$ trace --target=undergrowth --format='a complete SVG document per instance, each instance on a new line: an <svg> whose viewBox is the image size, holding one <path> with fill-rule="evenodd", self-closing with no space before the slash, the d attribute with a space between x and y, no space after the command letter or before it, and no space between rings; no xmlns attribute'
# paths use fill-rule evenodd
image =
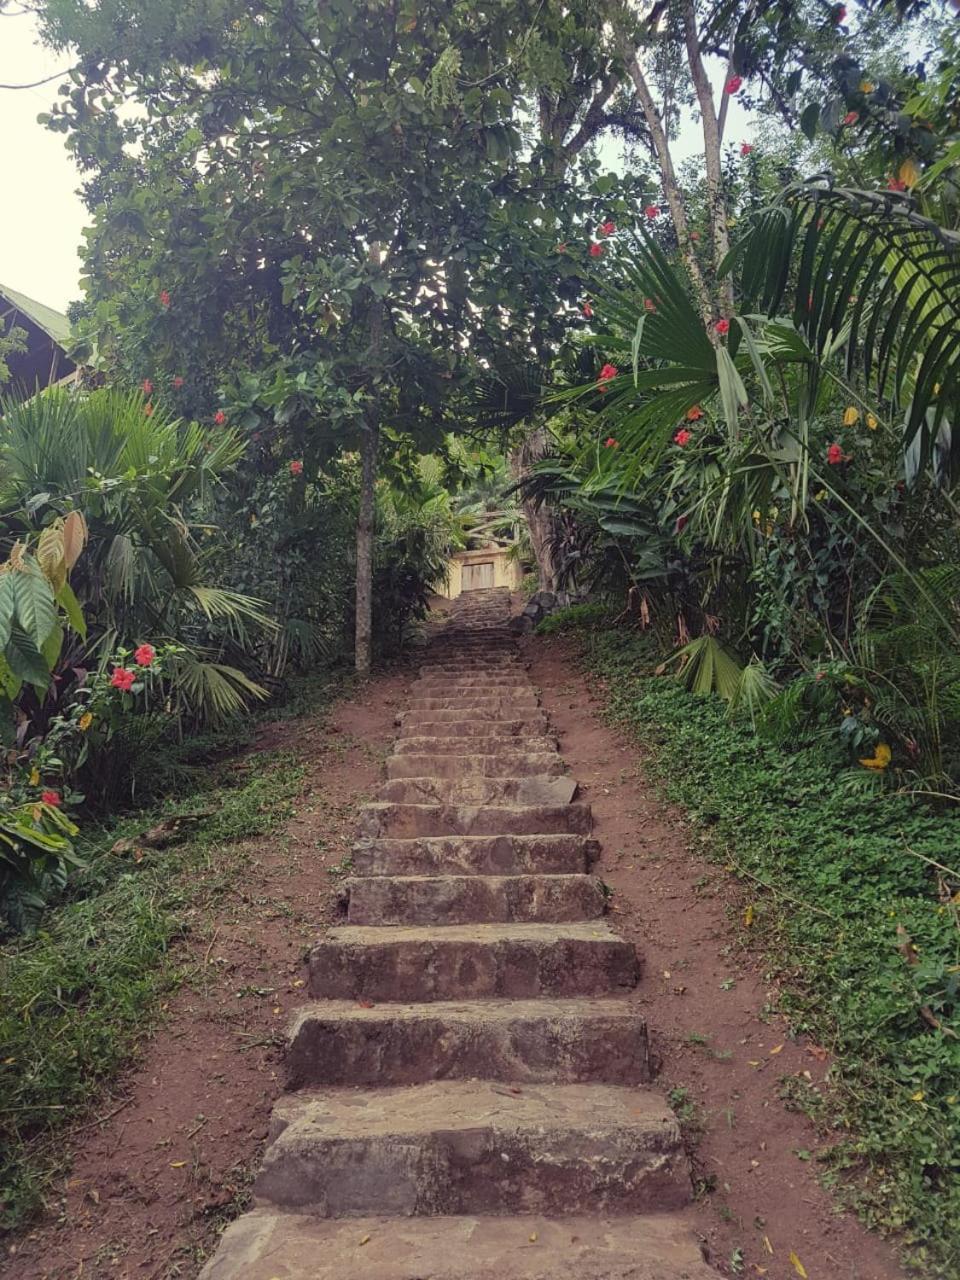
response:
<svg viewBox="0 0 960 1280"><path fill-rule="evenodd" d="M62 900L44 914L38 934L0 947L0 1231L23 1225L41 1207L48 1184L64 1168L64 1131L109 1095L111 1083L130 1059L138 1043L162 1018L162 1001L184 978L183 962L170 946L188 931L187 917L198 904L228 889L243 863L240 846L226 868L210 874L218 849L271 831L288 818L304 772L298 760L285 752L235 754L253 738L249 726L194 744L194 760L208 759L207 768L190 772L192 789L154 807L95 828L86 827L78 850L87 865L72 878ZM138 847L137 837L146 830L183 815L186 840L160 849ZM288 711L296 714L329 700L329 686L314 683L299 690Z"/></svg>
<svg viewBox="0 0 960 1280"><path fill-rule="evenodd" d="M648 768L701 829L705 850L742 878L751 902L746 913L753 934L780 975L783 1007L796 1034L806 1034L832 1054L829 1091L808 1101L824 1132L824 1179L873 1227L900 1235L912 1264L941 1280L960 1276L960 904L956 869L960 859L960 812L938 814L847 765L836 748L821 742L798 742L785 749L757 736L748 723L732 721L720 699L694 697L668 677L650 674L657 660L648 641L624 628L592 628L589 617L576 635L583 663L603 684L607 713L637 735ZM554 615L551 630L563 629L563 615Z"/></svg>

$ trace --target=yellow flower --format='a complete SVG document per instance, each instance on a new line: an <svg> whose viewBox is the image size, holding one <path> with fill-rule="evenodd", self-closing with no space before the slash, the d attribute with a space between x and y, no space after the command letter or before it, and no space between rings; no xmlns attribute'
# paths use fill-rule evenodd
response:
<svg viewBox="0 0 960 1280"><path fill-rule="evenodd" d="M854 406L848 406L845 410L843 414L842 422L844 426L853 426L857 424L860 418L860 411Z"/></svg>
<svg viewBox="0 0 960 1280"><path fill-rule="evenodd" d="M915 186L920 177L920 169L915 160L911 158L907 158L900 167L898 177L908 188Z"/></svg>
<svg viewBox="0 0 960 1280"><path fill-rule="evenodd" d="M873 92L875 88L875 84L865 79L864 81L860 82L859 89L862 93L868 94Z"/></svg>
<svg viewBox="0 0 960 1280"><path fill-rule="evenodd" d="M869 412L866 416L866 427L871 430L876 430L878 426L878 420L876 416Z"/></svg>
<svg viewBox="0 0 960 1280"><path fill-rule="evenodd" d="M752 517L753 521L758 526L762 517L762 512L758 509L754 509L752 513Z"/></svg>
<svg viewBox="0 0 960 1280"><path fill-rule="evenodd" d="M828 491L825 489L820 489L814 496L814 500L819 502L825 500L828 496Z"/></svg>
<svg viewBox="0 0 960 1280"><path fill-rule="evenodd" d="M81 716L78 722L78 726L81 731L86 732L93 722L93 717L92 713L88 711Z"/></svg>
<svg viewBox="0 0 960 1280"><path fill-rule="evenodd" d="M40 781L40 772L35 766L31 772L29 778L29 783L34 786L38 785Z"/></svg>
<svg viewBox="0 0 960 1280"><path fill-rule="evenodd" d="M923 1102L925 1095L923 1091L918 1091L911 1095L911 1100L915 1102Z"/></svg>
<svg viewBox="0 0 960 1280"><path fill-rule="evenodd" d="M864 767L876 771L883 771L889 764L892 757L892 752L890 747L884 743L878 743L872 757L860 758L859 763Z"/></svg>
<svg viewBox="0 0 960 1280"><path fill-rule="evenodd" d="M941 387L939 383L935 383L934 386L933 391L935 395L939 395Z"/></svg>

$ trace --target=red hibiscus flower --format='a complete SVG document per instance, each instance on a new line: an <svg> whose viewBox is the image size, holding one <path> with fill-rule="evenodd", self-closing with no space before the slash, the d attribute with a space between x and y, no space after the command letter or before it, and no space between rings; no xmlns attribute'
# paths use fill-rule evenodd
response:
<svg viewBox="0 0 960 1280"><path fill-rule="evenodd" d="M855 124L859 119L859 112L851 110L842 118L842 124L847 126Z"/></svg>
<svg viewBox="0 0 960 1280"><path fill-rule="evenodd" d="M644 299L644 310L651 314L656 313L657 309L656 305L653 299L648 297Z"/></svg>
<svg viewBox="0 0 960 1280"><path fill-rule="evenodd" d="M184 384L184 380L183 377L178 375L173 378L172 383L173 387L178 390L182 388Z"/></svg>
<svg viewBox="0 0 960 1280"><path fill-rule="evenodd" d="M301 475L303 471L303 462L299 460L294 460L290 462L289 467L290 472L294 477Z"/></svg>
<svg viewBox="0 0 960 1280"><path fill-rule="evenodd" d="M715 323L715 331L720 335L726 335L729 331L730 325L729 320L725 318L722 318Z"/></svg>
<svg viewBox="0 0 960 1280"><path fill-rule="evenodd" d="M616 230L615 222L608 220L602 223L599 228L599 234L603 236L609 236L614 234Z"/></svg>
<svg viewBox="0 0 960 1280"><path fill-rule="evenodd" d="M115 667L112 674L111 681L111 686L125 692L129 692L135 680L135 673L122 667Z"/></svg>
<svg viewBox="0 0 960 1280"><path fill-rule="evenodd" d="M154 386L153 382L148 378L141 383L142 391L148 396L153 392Z"/></svg>
<svg viewBox="0 0 960 1280"><path fill-rule="evenodd" d="M171 294L165 289L160 291L159 297L160 304L165 308L169 307L171 302Z"/></svg>
<svg viewBox="0 0 960 1280"><path fill-rule="evenodd" d="M605 390L605 384L618 376L618 371L617 367L607 362L602 368L598 376L597 381L601 391Z"/></svg>
<svg viewBox="0 0 960 1280"><path fill-rule="evenodd" d="M896 192L902 192L906 190L906 183L902 180L896 177L892 177L887 184L887 189Z"/></svg>
<svg viewBox="0 0 960 1280"><path fill-rule="evenodd" d="M586 318L592 318L594 314L591 304L588 301L583 304L582 313Z"/></svg>
<svg viewBox="0 0 960 1280"><path fill-rule="evenodd" d="M742 77L735 75L728 79L724 87L724 91L729 95L733 95L737 93L741 87L743 82Z"/></svg>
<svg viewBox="0 0 960 1280"><path fill-rule="evenodd" d="M683 447L687 444L692 437L692 433L688 430L682 427L674 436L674 441L678 446Z"/></svg>
<svg viewBox="0 0 960 1280"><path fill-rule="evenodd" d="M149 667L154 662L156 655L154 647L148 643L144 643L137 648L134 653L134 658L137 664L142 667Z"/></svg>
<svg viewBox="0 0 960 1280"><path fill-rule="evenodd" d="M604 447L610 449L617 449L620 443L612 436L606 439L604 443Z"/></svg>
<svg viewBox="0 0 960 1280"><path fill-rule="evenodd" d="M217 425L223 425L227 422L227 417L224 411L219 410L215 413L213 421Z"/></svg>
<svg viewBox="0 0 960 1280"><path fill-rule="evenodd" d="M567 252L567 247L568 247L566 242L561 242L556 245L555 251L562 254Z"/></svg>
<svg viewBox="0 0 960 1280"><path fill-rule="evenodd" d="M840 464L847 459L841 446L837 443L832 443L827 450L827 460L829 464L834 465Z"/></svg>
<svg viewBox="0 0 960 1280"><path fill-rule="evenodd" d="M741 143L740 152L741 157L746 157L752 152L753 146L745 141Z"/></svg>
<svg viewBox="0 0 960 1280"><path fill-rule="evenodd" d="M686 419L689 421L699 421L704 415L702 408L698 405L694 405L686 412Z"/></svg>
<svg viewBox="0 0 960 1280"><path fill-rule="evenodd" d="M598 257L602 255L604 251L604 247L600 244L595 242L590 245L589 254L593 257Z"/></svg>
<svg viewBox="0 0 960 1280"><path fill-rule="evenodd" d="M847 15L847 10L845 6L840 5L835 8L832 19L835 24L843 23Z"/></svg>
<svg viewBox="0 0 960 1280"><path fill-rule="evenodd" d="M41 801L45 804L55 807L60 807L62 802L59 792L52 790L44 790L41 794Z"/></svg>
<svg viewBox="0 0 960 1280"><path fill-rule="evenodd" d="M652 220L659 216L660 210L659 206L650 204L644 210L646 218Z"/></svg>

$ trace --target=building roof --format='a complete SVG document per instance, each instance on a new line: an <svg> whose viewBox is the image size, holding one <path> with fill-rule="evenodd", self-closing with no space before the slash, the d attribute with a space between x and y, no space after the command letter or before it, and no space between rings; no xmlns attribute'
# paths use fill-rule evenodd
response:
<svg viewBox="0 0 960 1280"><path fill-rule="evenodd" d="M0 303L5 300L41 329L59 345L65 345L70 337L70 324L66 316L43 304L5 286L0 283Z"/></svg>

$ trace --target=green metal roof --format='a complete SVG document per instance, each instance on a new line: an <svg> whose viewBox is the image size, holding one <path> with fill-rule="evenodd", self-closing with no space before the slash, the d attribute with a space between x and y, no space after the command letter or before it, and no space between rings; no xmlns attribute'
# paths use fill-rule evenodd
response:
<svg viewBox="0 0 960 1280"><path fill-rule="evenodd" d="M41 303L37 302L18 292L0 284L0 302L5 300L46 333L59 345L66 345L70 337L70 324L66 316Z"/></svg>

